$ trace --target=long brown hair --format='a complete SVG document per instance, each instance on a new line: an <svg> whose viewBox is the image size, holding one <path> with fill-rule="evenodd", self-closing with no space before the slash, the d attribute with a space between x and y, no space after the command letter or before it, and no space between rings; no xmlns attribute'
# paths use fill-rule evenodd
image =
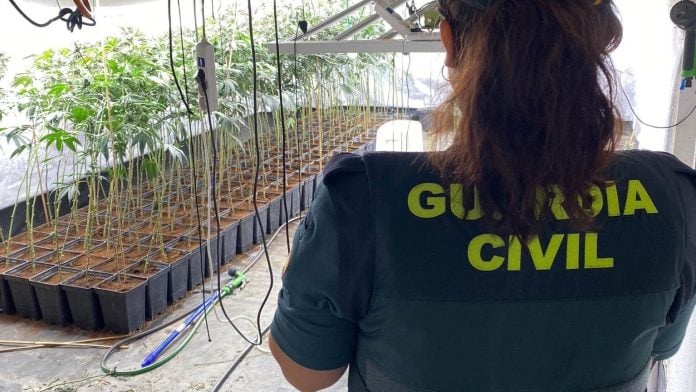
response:
<svg viewBox="0 0 696 392"><path fill-rule="evenodd" d="M444 152L432 155L433 164L439 169L445 181L461 183L478 190L482 206L489 217L502 212L502 219L493 224L499 229L527 239L538 233L547 213L539 217L540 190L550 196L554 185L565 195L564 207L574 227L589 228L593 220L586 210L592 199L588 188L603 182L602 171L608 164L615 148L616 115L613 101L615 81L608 53L617 47L622 37L622 28L611 0L491 0L489 8L481 9L465 5L462 0L438 0L441 12L453 27L458 55L456 67L450 70L451 96L434 112L434 131L439 140L452 143ZM542 202L549 204L549 196Z"/></svg>

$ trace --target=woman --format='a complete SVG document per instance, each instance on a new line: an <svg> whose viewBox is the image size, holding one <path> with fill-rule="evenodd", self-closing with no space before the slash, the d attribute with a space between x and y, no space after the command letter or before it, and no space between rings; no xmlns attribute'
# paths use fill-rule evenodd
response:
<svg viewBox="0 0 696 392"><path fill-rule="evenodd" d="M670 155L638 151L618 153L614 149L618 121L612 99L614 83L608 53L619 44L622 31L611 0L439 0L442 39L453 92L436 113L435 132L453 142L445 151L424 156L408 153L341 155L330 164L309 215L298 230L272 329L271 348L287 379L300 390L318 390L334 383L350 364L350 391L644 391L651 364L677 352L693 308L696 265L696 173Z"/></svg>

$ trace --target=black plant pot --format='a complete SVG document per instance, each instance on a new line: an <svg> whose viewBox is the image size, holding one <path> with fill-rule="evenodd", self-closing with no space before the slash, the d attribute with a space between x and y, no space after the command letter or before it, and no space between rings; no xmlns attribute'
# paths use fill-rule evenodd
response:
<svg viewBox="0 0 696 392"><path fill-rule="evenodd" d="M264 205L257 205L258 213L258 219L254 216L256 211L252 212L254 229L253 234L253 243L258 244L262 242L262 234L265 234L268 218L268 204Z"/></svg>
<svg viewBox="0 0 696 392"><path fill-rule="evenodd" d="M11 294L17 314L23 317L38 320L42 318L41 312L34 288L30 283L29 279L43 272L52 267L52 265L26 262L5 273L5 279L8 281ZM28 268L38 268L28 276L26 273ZM24 276L19 276L20 273Z"/></svg>
<svg viewBox="0 0 696 392"><path fill-rule="evenodd" d="M301 200L300 207L303 211L309 208L313 200L313 196L315 187L314 182L315 184L315 176L311 175L303 181L301 188Z"/></svg>
<svg viewBox="0 0 696 392"><path fill-rule="evenodd" d="M301 190L299 185L288 190L287 195L289 212L290 214L290 218L294 217L299 215L300 209L301 204L300 195Z"/></svg>
<svg viewBox="0 0 696 392"><path fill-rule="evenodd" d="M227 227L222 230L222 247L223 255L222 262L225 263L230 260L235 256L237 248L237 244L238 232L240 225L240 221L236 221L231 225Z"/></svg>
<svg viewBox="0 0 696 392"><path fill-rule="evenodd" d="M282 196L277 196L271 200L268 204L268 216L266 230L266 234L272 234L276 232L280 226L281 214L283 202Z"/></svg>
<svg viewBox="0 0 696 392"><path fill-rule="evenodd" d="M189 254L183 251L166 249L169 252L178 252L178 258L170 260L165 264L169 265L168 273L167 296L167 303L172 304L186 295L187 289L189 269Z"/></svg>
<svg viewBox="0 0 696 392"><path fill-rule="evenodd" d="M314 186L314 191L312 195L312 199L313 201L316 197L316 192L320 185L322 184L324 175L323 172L322 172L315 175Z"/></svg>
<svg viewBox="0 0 696 392"><path fill-rule="evenodd" d="M61 285L66 295L71 315L73 322L78 328L86 330L98 330L104 327L104 322L100 304L93 287L105 280L113 277L113 275L91 271L78 274ZM84 280L88 280L84 283L77 283L78 280Z"/></svg>
<svg viewBox="0 0 696 392"><path fill-rule="evenodd" d="M366 152L370 152L375 151L376 143L376 142L377 141L373 140L369 142L365 145L365 150Z"/></svg>
<svg viewBox="0 0 696 392"><path fill-rule="evenodd" d="M0 313L11 314L15 314L16 312L13 300L8 281L4 277L4 273L0 273ZM4 271L9 271L15 268L19 265L24 263L17 260L11 259L1 259L2 266Z"/></svg>
<svg viewBox="0 0 696 392"><path fill-rule="evenodd" d="M246 252L250 249L253 244L254 238L254 225L255 217L253 211L242 218L240 220L237 237L236 251L238 254L242 254Z"/></svg>
<svg viewBox="0 0 696 392"><path fill-rule="evenodd" d="M104 319L105 328L117 334L124 334L132 332L143 326L145 322L146 306L146 294L147 280L143 278L132 276L119 274L104 281L94 288L98 298ZM128 287L118 288L111 287L115 282L123 279L124 283L128 283Z"/></svg>
<svg viewBox="0 0 696 392"><path fill-rule="evenodd" d="M54 324L63 326L72 322L71 313L65 291L61 287L60 281L52 283L47 282L50 278L54 277L58 274L64 274L60 280L65 281L81 272L76 269L53 267L47 271L36 276L29 281L34 288L42 315L44 320L50 324Z"/></svg>
<svg viewBox="0 0 696 392"><path fill-rule="evenodd" d="M1 274L0 276L0 313L13 314L15 313L15 310L8 283Z"/></svg>
<svg viewBox="0 0 696 392"><path fill-rule="evenodd" d="M279 225L280 227L288 221L288 220L292 218L291 211L292 213L292 198L290 192L285 193L285 198L281 193L280 200Z"/></svg>
<svg viewBox="0 0 696 392"><path fill-rule="evenodd" d="M366 145L364 144L355 149L352 153L358 155L363 155L365 152Z"/></svg>
<svg viewBox="0 0 696 392"><path fill-rule="evenodd" d="M214 236L210 238L209 242L204 242L203 250L204 270L204 276L207 278L218 271L218 263L223 263L219 259L220 251L218 236Z"/></svg>
<svg viewBox="0 0 696 392"><path fill-rule="evenodd" d="M144 278L147 280L146 289L146 314L145 316L148 321L154 319L155 316L161 313L166 309L167 303L169 265L150 261L150 262L143 261L135 264L125 270L126 273L132 276Z"/></svg>
<svg viewBox="0 0 696 392"><path fill-rule="evenodd" d="M195 287L199 285L203 282L203 272L205 268L203 264L201 250L205 250L205 243L202 247L196 246L188 255L188 271L187 290L191 290ZM198 243L199 239L193 239L194 243Z"/></svg>

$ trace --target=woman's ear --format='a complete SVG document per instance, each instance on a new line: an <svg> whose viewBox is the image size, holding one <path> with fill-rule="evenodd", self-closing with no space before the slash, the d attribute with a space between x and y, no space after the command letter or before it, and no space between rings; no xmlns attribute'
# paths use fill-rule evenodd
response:
<svg viewBox="0 0 696 392"><path fill-rule="evenodd" d="M456 66L458 54L456 49L454 33L450 24L447 20L442 20L440 23L440 38L446 52L445 66L452 68Z"/></svg>

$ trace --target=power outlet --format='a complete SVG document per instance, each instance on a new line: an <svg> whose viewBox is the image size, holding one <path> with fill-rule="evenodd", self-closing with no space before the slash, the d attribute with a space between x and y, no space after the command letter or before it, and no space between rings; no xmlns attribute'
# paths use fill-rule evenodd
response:
<svg viewBox="0 0 696 392"><path fill-rule="evenodd" d="M203 112L215 112L218 108L218 99L216 79L215 68L215 49L207 40L203 40L196 45L196 51L197 65L198 69L203 71L205 76L204 84L207 92L208 103L206 106L206 95L200 82L198 85L199 97L199 106Z"/></svg>

